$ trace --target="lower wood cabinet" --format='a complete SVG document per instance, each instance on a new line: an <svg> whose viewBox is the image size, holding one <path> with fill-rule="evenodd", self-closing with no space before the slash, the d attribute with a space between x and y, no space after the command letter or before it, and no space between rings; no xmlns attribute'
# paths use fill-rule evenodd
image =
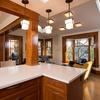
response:
<svg viewBox="0 0 100 100"><path fill-rule="evenodd" d="M45 98L44 100L66 100L66 96L62 95L59 91L56 91L56 89L51 89L53 88L48 87L45 92L46 92L45 95L44 99Z"/></svg>
<svg viewBox="0 0 100 100"><path fill-rule="evenodd" d="M66 84L63 83L49 78L45 77L43 79L43 100L66 100L67 98L67 92L66 89L67 91L66 87L67 89Z"/></svg>
<svg viewBox="0 0 100 100"><path fill-rule="evenodd" d="M29 81L18 84L7 88L3 89L0 90L0 100L75 100L73 99L78 100L83 100L83 83L82 79L78 78L69 84L64 83L47 77L40 77Z"/></svg>
<svg viewBox="0 0 100 100"><path fill-rule="evenodd" d="M36 78L38 79L31 80L17 85L10 87L0 90L0 100L40 100L39 97L40 93L39 95L40 86L39 81L40 83L40 78Z"/></svg>

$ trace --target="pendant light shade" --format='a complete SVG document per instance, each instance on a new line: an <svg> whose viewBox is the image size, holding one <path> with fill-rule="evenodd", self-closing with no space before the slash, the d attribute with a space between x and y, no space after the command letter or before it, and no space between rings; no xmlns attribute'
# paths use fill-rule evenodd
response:
<svg viewBox="0 0 100 100"><path fill-rule="evenodd" d="M69 30L74 28L74 20L72 18L73 15L70 9L70 3L74 0L66 0L66 3L68 3L68 11L69 12L65 13L65 16L68 18L65 20L66 28L67 29Z"/></svg>
<svg viewBox="0 0 100 100"><path fill-rule="evenodd" d="M68 18L70 19L65 20L66 28L67 29L69 30L74 28L74 20L72 18Z"/></svg>
<svg viewBox="0 0 100 100"><path fill-rule="evenodd" d="M29 28L30 21L29 23L29 21L24 19L24 20L21 21L21 29L26 30L30 29ZM29 2L28 0L22 0L22 2L25 6L26 9L26 5L30 3Z"/></svg>
<svg viewBox="0 0 100 100"><path fill-rule="evenodd" d="M50 25L49 20L50 22L49 13L53 11L51 9L47 9L46 12L48 13L47 26L45 26L44 30L45 28L45 33L50 34L52 33L53 27Z"/></svg>
<svg viewBox="0 0 100 100"><path fill-rule="evenodd" d="M53 29L53 27L49 25L45 27L45 31L47 34L51 34Z"/></svg>
<svg viewBox="0 0 100 100"><path fill-rule="evenodd" d="M24 30L28 30L29 28L29 24L30 24L28 20L22 20L21 23L21 28Z"/></svg>

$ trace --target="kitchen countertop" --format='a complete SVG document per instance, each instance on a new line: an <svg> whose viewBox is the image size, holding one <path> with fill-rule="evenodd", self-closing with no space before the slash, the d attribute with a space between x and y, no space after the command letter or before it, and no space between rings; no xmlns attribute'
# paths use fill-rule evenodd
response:
<svg viewBox="0 0 100 100"><path fill-rule="evenodd" d="M79 77L86 72L85 71L84 69L70 67L66 66L62 66L53 64L47 64L43 63L43 64L41 63L40 65L30 66L26 65L22 65L9 67L0 68L0 89L6 88L10 86L16 85L16 84L20 83L36 78L43 76L49 77L50 78L55 79L59 81L63 82L67 84L71 84L69 83L75 80L75 79Z"/></svg>

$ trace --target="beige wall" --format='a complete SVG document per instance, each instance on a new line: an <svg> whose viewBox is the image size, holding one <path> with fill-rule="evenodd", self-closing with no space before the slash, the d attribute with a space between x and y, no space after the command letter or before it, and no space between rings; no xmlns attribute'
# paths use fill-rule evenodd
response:
<svg viewBox="0 0 100 100"><path fill-rule="evenodd" d="M41 39L46 38L53 38L53 59L51 59L51 61L57 64L62 64L62 37L65 36L79 34L93 32L97 32L98 31L99 35L98 33L99 41L99 45L98 43L99 47L99 58L100 56L100 30L92 30L93 31L81 32L82 33L78 32L80 33L66 34L56 34L52 36L47 37L49 36L47 35L45 36L39 35L39 38L43 38ZM20 30L16 30L18 31L10 32L10 34L11 34L19 36L23 36L23 56L24 58L26 54L25 53L25 46L26 38L26 34L25 33L27 32ZM99 66L100 64L100 58L99 60Z"/></svg>
<svg viewBox="0 0 100 100"><path fill-rule="evenodd" d="M53 36L53 57L52 62L59 64L62 64L62 37L65 36L71 35L73 34L67 34L69 35L65 34L61 34ZM98 31L99 35L98 33L99 41L99 45L98 43L99 47L99 58L100 56L100 31L99 30L92 30L94 31L90 31L79 33L74 33L73 35L78 34L86 33L93 32L97 32ZM100 58L99 60L99 66L100 64Z"/></svg>

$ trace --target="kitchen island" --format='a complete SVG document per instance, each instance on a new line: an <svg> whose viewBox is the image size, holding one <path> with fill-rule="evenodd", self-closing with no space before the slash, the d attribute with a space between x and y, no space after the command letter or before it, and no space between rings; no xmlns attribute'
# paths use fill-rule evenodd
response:
<svg viewBox="0 0 100 100"><path fill-rule="evenodd" d="M0 100L75 100L83 100L83 79L85 71L84 69L80 69L69 67L62 66L53 64L41 64L39 65L33 66L23 65L10 67L0 68Z"/></svg>

